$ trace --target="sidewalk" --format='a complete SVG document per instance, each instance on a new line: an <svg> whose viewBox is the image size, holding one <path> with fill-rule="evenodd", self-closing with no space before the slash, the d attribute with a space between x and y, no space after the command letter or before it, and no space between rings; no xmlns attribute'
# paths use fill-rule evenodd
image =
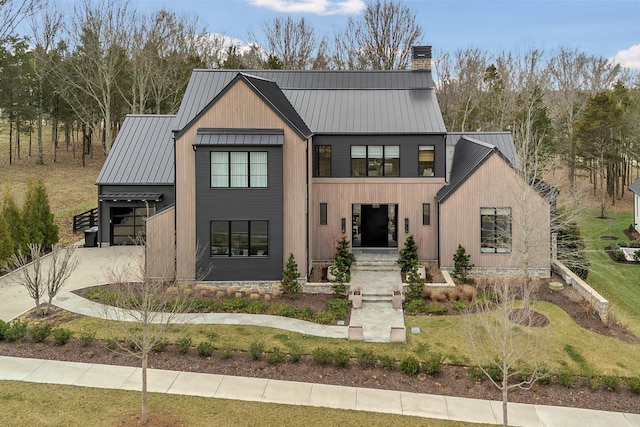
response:
<svg viewBox="0 0 640 427"><path fill-rule="evenodd" d="M148 391L153 392L282 404L301 405L407 415L428 418L462 421L474 423L502 424L502 409L501 402L384 390L284 381L276 380L148 369ZM0 379L44 383L127 390L139 390L141 386L141 368L9 357L0 356ZM610 427L640 427L640 415L561 407L511 403L509 407L510 425L541 427L603 426Z"/></svg>

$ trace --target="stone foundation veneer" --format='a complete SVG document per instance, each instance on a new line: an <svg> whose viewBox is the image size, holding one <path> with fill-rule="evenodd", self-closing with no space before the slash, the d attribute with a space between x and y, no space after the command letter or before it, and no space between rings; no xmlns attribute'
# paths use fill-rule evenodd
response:
<svg viewBox="0 0 640 427"><path fill-rule="evenodd" d="M261 290L263 290L267 293L271 293L275 290L280 290L280 282L272 281L200 281L196 284L213 287L217 290L227 291L227 289L232 288L240 292L246 292L250 290L253 293L257 293ZM317 294L332 294L333 292L332 287L334 283L309 283L303 278L298 279L302 286L302 293Z"/></svg>
<svg viewBox="0 0 640 427"><path fill-rule="evenodd" d="M522 268L511 268L489 267L474 267L469 274L470 278L489 277L522 277ZM551 268L530 268L529 271L530 277L549 278L551 277ZM454 269L451 267L441 267L441 271L451 272Z"/></svg>

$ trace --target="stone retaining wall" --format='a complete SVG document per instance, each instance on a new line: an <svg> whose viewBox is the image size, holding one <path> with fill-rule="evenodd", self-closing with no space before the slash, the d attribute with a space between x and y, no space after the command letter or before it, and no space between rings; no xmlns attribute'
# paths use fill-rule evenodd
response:
<svg viewBox="0 0 640 427"><path fill-rule="evenodd" d="M557 260L552 260L552 270L561 276L566 283L576 289L585 301L589 302L596 311L603 322L607 322L608 316L609 302L584 281L580 278L567 267Z"/></svg>

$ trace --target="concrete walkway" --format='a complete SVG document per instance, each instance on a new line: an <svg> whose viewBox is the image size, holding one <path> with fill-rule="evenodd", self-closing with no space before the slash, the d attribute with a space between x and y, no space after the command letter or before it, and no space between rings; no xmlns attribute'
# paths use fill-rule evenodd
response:
<svg viewBox="0 0 640 427"><path fill-rule="evenodd" d="M406 415L428 418L494 424L502 424L502 409L501 402L384 390L285 381L266 379L148 369L148 389L152 392L269 403L301 405ZM0 379L31 382L126 390L141 390L141 372L140 368L0 356ZM609 427L640 427L640 415L561 407L511 403L509 407L509 425L540 427L602 426Z"/></svg>

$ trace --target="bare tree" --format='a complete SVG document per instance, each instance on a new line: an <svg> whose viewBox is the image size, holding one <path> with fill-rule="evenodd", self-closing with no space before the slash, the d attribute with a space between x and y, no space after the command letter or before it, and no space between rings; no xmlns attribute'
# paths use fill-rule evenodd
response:
<svg viewBox="0 0 640 427"><path fill-rule="evenodd" d="M532 327L537 326L531 311L519 308L518 297L523 287L511 285L507 279L501 279L489 288L497 298L481 298L464 317L463 331L468 340L474 362L495 387L502 392L503 426L508 426L508 407L509 391L515 389L530 389L534 383L545 375L543 367L542 337L532 332Z"/></svg>
<svg viewBox="0 0 640 427"><path fill-rule="evenodd" d="M285 18L276 18L264 24L264 31L267 41L268 49L269 53L277 56L282 63L283 69L302 70L311 68L314 62L314 53L316 52L318 45L314 29L308 25L303 18L296 22L290 17Z"/></svg>
<svg viewBox="0 0 640 427"><path fill-rule="evenodd" d="M15 34L15 29L24 19L34 15L34 13L38 11L42 3L42 0L0 0L0 45L4 43L11 35Z"/></svg>
<svg viewBox="0 0 640 427"><path fill-rule="evenodd" d="M335 34L335 62L338 68L349 69L399 70L407 69L411 63L411 47L419 43L423 30L421 26L416 21L415 13L399 0L377 0L367 5L363 16L357 19L349 18L346 30L341 34Z"/></svg>
<svg viewBox="0 0 640 427"><path fill-rule="evenodd" d="M15 270L15 281L26 289L29 295L34 301L37 315L48 315L52 300L64 284L77 265L77 260L73 256L75 248L70 246L53 245L48 265L40 243L30 243L28 253L18 250L4 269ZM48 292L48 303L43 314L39 300Z"/></svg>

